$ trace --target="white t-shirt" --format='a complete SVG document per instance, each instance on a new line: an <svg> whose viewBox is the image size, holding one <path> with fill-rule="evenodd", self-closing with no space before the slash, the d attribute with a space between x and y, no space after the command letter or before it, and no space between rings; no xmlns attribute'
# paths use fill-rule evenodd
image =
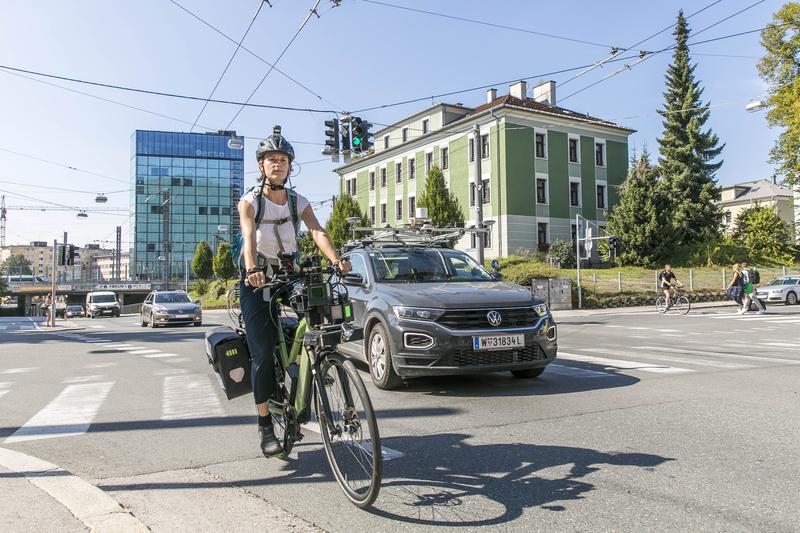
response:
<svg viewBox="0 0 800 533"><path fill-rule="evenodd" d="M283 252L296 252L297 246L295 231L292 223L288 197L285 205L278 205L261 195L262 207L262 222L257 229L257 251L266 257L272 259L277 259L280 249L274 231L274 224L264 222L270 220L289 219L283 224L279 225L278 230L283 246ZM297 193L297 215L300 220L305 209L309 207L309 201L303 196ZM240 201L247 201L254 208L254 215L257 210L255 193L249 191L243 195Z"/></svg>

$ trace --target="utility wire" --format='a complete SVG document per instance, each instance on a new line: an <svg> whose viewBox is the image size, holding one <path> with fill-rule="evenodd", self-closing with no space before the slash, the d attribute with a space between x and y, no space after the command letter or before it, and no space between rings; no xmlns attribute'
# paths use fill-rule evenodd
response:
<svg viewBox="0 0 800 533"><path fill-rule="evenodd" d="M0 180L0 183L15 185L26 187L60 191L67 192L78 193L97 194L97 191L93 191L73 189L63 188L48 186L29 184L11 181L4 180ZM130 192L132 189L126 189L124 190L113 191L107 192L103 192L103 194L113 194L126 192Z"/></svg>
<svg viewBox="0 0 800 533"><path fill-rule="evenodd" d="M212 98L241 47L243 42L256 20L265 3L265 0L259 0L259 5L248 26L238 43L233 53L227 63L208 97L205 101L200 111L194 121L189 131L192 132L197 122L201 117L207 106L210 98Z"/></svg>
<svg viewBox="0 0 800 533"><path fill-rule="evenodd" d="M630 65L626 65L622 68L601 79L578 90L560 99L562 101L572 97L609 79L633 67L662 53L677 48L677 43L670 46L647 54L641 57L640 60ZM760 4L766 0L759 0L742 9L694 33L695 37L700 34ZM701 44L704 42L710 42L712 40L696 42L686 44ZM755 31L760 31L764 28L734 35L736 36ZM717 39L727 38L732 36L724 36Z"/></svg>
<svg viewBox="0 0 800 533"><path fill-rule="evenodd" d="M310 10L303 22L275 61L270 67L267 72L252 91L245 102L235 114L224 129L228 130L244 108L250 101L262 84L275 68L275 67L291 46L310 19L313 14L319 16L316 11L319 5L321 0L316 0L314 5Z"/></svg>
<svg viewBox="0 0 800 533"><path fill-rule="evenodd" d="M615 48L611 45L589 41L565 36L541 32L523 28L488 22L486 21L457 16L445 13L430 11L373 0L362 0L362 2L403 10L466 22L507 30L573 42L599 47L608 48Z"/></svg>
<svg viewBox="0 0 800 533"><path fill-rule="evenodd" d="M125 91L181 99L199 101L206 101L208 98L203 97L143 89L86 80L50 74L4 65L0 65L0 69L29 74L54 79ZM215 99L208 99L212 103L218 103L248 107L317 113L324 113L328 114L338 112L331 109L320 109L273 105Z"/></svg>
<svg viewBox="0 0 800 533"><path fill-rule="evenodd" d="M321 101L333 107L338 107L330 102L314 91L274 65L242 44L241 49L268 66L275 68L276 71ZM236 45L236 41L225 33L202 18L179 3L174 0L168 0L173 4L194 18L220 35Z"/></svg>
<svg viewBox="0 0 800 533"><path fill-rule="evenodd" d="M15 155L32 159L49 164L62 167L74 171L108 179L128 184L131 180L124 180L110 176L85 170L76 167L53 161L28 154L0 147L0 151L10 153Z"/></svg>

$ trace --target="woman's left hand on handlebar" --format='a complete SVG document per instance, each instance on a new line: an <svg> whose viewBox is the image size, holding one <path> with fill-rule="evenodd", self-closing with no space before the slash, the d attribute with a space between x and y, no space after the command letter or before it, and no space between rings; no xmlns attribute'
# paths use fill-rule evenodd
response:
<svg viewBox="0 0 800 533"><path fill-rule="evenodd" d="M345 259L341 259L333 264L339 269L342 274L346 274L348 272L352 269L352 266L350 261Z"/></svg>

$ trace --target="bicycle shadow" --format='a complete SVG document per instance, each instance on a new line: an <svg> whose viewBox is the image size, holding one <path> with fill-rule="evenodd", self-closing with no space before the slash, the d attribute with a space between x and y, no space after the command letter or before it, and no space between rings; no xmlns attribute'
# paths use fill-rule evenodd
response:
<svg viewBox="0 0 800 533"><path fill-rule="evenodd" d="M463 434L444 434L420 437L402 437L385 439L383 445L404 450L406 456L384 463L384 481L379 499L370 511L381 517L411 524L424 525L471 527L505 524L521 516L526 509L537 507L555 512L565 510L568 502L584 498L598 487L593 483L602 482L602 474L588 478L592 474L609 468L629 466L650 469L674 459L643 453L605 452L584 448L517 443L511 444L470 444L465 441L471 436Z"/></svg>

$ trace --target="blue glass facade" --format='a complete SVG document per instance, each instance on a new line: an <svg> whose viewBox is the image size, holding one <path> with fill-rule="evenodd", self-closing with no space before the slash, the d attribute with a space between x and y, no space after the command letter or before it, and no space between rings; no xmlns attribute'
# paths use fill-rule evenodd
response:
<svg viewBox="0 0 800 533"><path fill-rule="evenodd" d="M183 279L187 259L190 269L196 246L204 239L214 250L220 239L229 239L240 230L235 206L242 194L244 169L243 150L228 148L228 139L235 138L242 147L245 140L234 132L204 133L188 133L136 130L131 137L131 172L132 180L131 211L133 215L129 242L133 243L131 251L131 276L140 279L162 279L167 275ZM226 226L226 230L220 231L219 226Z"/></svg>

